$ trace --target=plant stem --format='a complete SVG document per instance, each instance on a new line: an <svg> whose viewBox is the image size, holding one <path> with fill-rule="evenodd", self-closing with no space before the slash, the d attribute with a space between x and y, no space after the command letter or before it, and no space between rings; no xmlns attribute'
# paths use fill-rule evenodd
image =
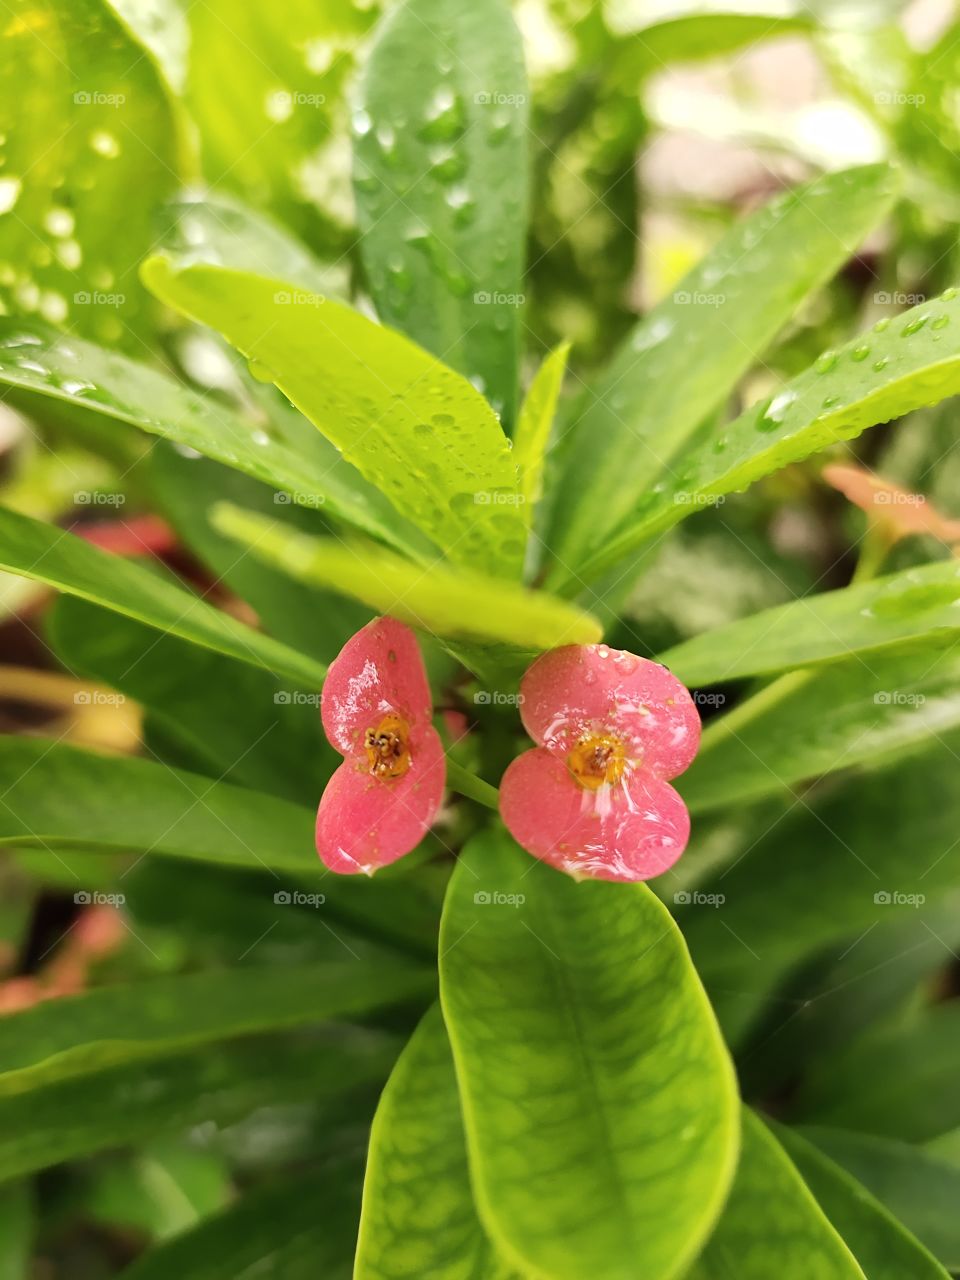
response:
<svg viewBox="0 0 960 1280"><path fill-rule="evenodd" d="M451 789L462 795L495 811L499 808L499 791L447 756L447 782Z"/></svg>

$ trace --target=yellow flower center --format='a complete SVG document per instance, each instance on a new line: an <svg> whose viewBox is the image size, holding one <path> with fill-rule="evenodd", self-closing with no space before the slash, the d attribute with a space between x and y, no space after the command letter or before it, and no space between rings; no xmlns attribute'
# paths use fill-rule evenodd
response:
<svg viewBox="0 0 960 1280"><path fill-rule="evenodd" d="M409 743L409 725L399 716L391 712L383 718L376 727L367 728L365 735L364 745L372 776L382 778L395 778L403 776L409 769L411 762Z"/></svg>
<svg viewBox="0 0 960 1280"><path fill-rule="evenodd" d="M583 737L574 747L567 756L568 767L579 785L587 790L596 791L603 785L617 783L625 772L628 763L623 742L613 735L595 734Z"/></svg>

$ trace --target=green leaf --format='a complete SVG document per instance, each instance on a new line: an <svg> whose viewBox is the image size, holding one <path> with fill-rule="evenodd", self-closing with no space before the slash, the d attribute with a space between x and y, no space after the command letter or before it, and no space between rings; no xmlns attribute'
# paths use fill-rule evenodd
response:
<svg viewBox="0 0 960 1280"><path fill-rule="evenodd" d="M435 1005L424 1017L393 1069L379 1104L371 1132L355 1274L357 1280L401 1280L414 1275L449 1280L466 1275L492 1280L509 1280L518 1275L499 1260L478 1219L471 1190L458 1091L452 1055L439 1007Z"/></svg>
<svg viewBox="0 0 960 1280"><path fill-rule="evenodd" d="M713 993L745 993L740 1019L755 1016L758 1005L785 971L818 948L900 915L938 911L938 900L955 890L960 862L956 833L960 820L954 784L959 733L954 733L903 761L886 763L795 806L788 814L777 813L749 843L735 850L735 860L697 886L699 896L677 913L708 989ZM721 1018L730 1038L736 1033L727 1018Z"/></svg>
<svg viewBox="0 0 960 1280"><path fill-rule="evenodd" d="M951 1271L960 1270L960 1224L955 1210L960 1200L960 1168L932 1153L898 1141L836 1129L805 1127L800 1131L809 1142L814 1144L861 1183L933 1253Z"/></svg>
<svg viewBox="0 0 960 1280"><path fill-rule="evenodd" d="M267 517L221 503L212 513L213 527L247 547L256 556L303 583L330 588L360 600L379 613L388 614L442 637L458 636L497 641L537 650L568 644L597 642L603 633L598 622L577 607L548 594L463 569L446 567L440 560L426 569L373 544L348 543L339 539L318 539L292 530Z"/></svg>
<svg viewBox="0 0 960 1280"><path fill-rule="evenodd" d="M352 1021L394 1005L422 1001L432 993L431 973L393 954L367 945L360 956L344 945L341 960L297 966L247 967L159 977L130 984L112 985L12 1013L0 1021L0 1096L32 1090L76 1075L221 1042L233 1037L333 1020Z"/></svg>
<svg viewBox="0 0 960 1280"><path fill-rule="evenodd" d="M48 616L47 635L58 658L73 673L111 687L150 710L155 722L211 776L308 805L316 802L320 784L341 760L323 738L318 708L320 695L315 688L296 688L261 671L148 627L75 598L61 597Z"/></svg>
<svg viewBox="0 0 960 1280"><path fill-rule="evenodd" d="M570 349L570 343L560 343L544 360L538 369L523 401L514 438L514 457L520 477L520 491L526 505L525 510L528 521L532 524L533 508L542 497L544 462Z"/></svg>
<svg viewBox="0 0 960 1280"><path fill-rule="evenodd" d="M703 685L750 676L774 673L798 666L833 661L855 654L872 655L899 648L926 644L947 645L955 641L960 623L960 565L950 560L923 565L865 583L801 599L769 609L691 639L658 656L686 685Z"/></svg>
<svg viewBox="0 0 960 1280"><path fill-rule="evenodd" d="M185 456L174 447L158 441L150 455L148 485L153 501L197 559L208 569L212 577L250 604L267 633L299 651L326 662L332 661L349 638L371 619L369 611L340 595L307 587L273 571L251 556L238 556L235 542L215 532L210 522L211 507L222 500L267 514L305 530L328 529L316 512L292 503L277 503L272 491L243 474L208 459Z"/></svg>
<svg viewBox="0 0 960 1280"><path fill-rule="evenodd" d="M26 1280L30 1275L35 1225L32 1189L29 1182L9 1184L0 1188L0 1280Z"/></svg>
<svg viewBox="0 0 960 1280"><path fill-rule="evenodd" d="M778 198L733 229L682 282L677 292L659 304L639 325L598 381L586 389L570 416L563 474L547 542L560 562L578 568L595 552L616 543L609 538L624 521L635 522L642 500L679 451L711 411L723 404L739 379L791 317L805 297L826 282L890 208L895 192L887 166L873 166L827 176ZM681 509L671 505L671 514L679 519Z"/></svg>
<svg viewBox="0 0 960 1280"><path fill-rule="evenodd" d="M840 1127L913 1142L925 1142L960 1125L960 1103L955 1084L960 1066L960 1006L952 1001L925 1009L912 1020L880 1027L833 1057L829 1064L818 1064L805 1078L794 1108L797 1119L819 1125Z"/></svg>
<svg viewBox="0 0 960 1280"><path fill-rule="evenodd" d="M698 812L776 793L802 780L826 774L888 754L905 751L960 724L960 658L956 654L925 651L903 655L870 655L869 664L858 656L823 668L787 674L706 727L697 759L677 785L691 810Z"/></svg>
<svg viewBox="0 0 960 1280"><path fill-rule="evenodd" d="M529 180L527 137L529 96L520 37L506 0L479 0L467 6L455 0L406 0L394 8L378 31L360 86L358 113L354 116L356 193L362 254L380 316L476 383L509 425L515 417Z"/></svg>
<svg viewBox="0 0 960 1280"><path fill-rule="evenodd" d="M582 571L582 575L602 573L658 533L726 494L741 491L757 480L840 441L853 438L869 427L895 419L919 408L935 404L960 391L960 297L950 289L939 298L899 315L893 322L883 317L874 328L836 351L822 354L816 363L785 385L776 395L747 410L717 436L694 444L670 460L670 476L654 489L636 509L623 532L615 534Z"/></svg>
<svg viewBox="0 0 960 1280"><path fill-rule="evenodd" d="M189 390L165 375L125 357L73 338L62 338L44 326L0 317L0 383L124 422L244 472L303 505L321 508L331 517L399 547L424 550L425 543L393 510L380 494L357 474L317 432L312 451L284 438L273 438L260 426L246 422L216 398Z"/></svg>
<svg viewBox="0 0 960 1280"><path fill-rule="evenodd" d="M832 1224L855 1256L868 1280L902 1280L906 1275L912 1280L949 1280L948 1274L937 1261L903 1225L848 1172L795 1132L779 1124L775 1129L777 1137Z"/></svg>
<svg viewBox="0 0 960 1280"><path fill-rule="evenodd" d="M520 574L526 533L518 502L516 472L505 437L489 406L467 381L407 340L345 306L280 281L206 265L176 266L166 258L151 258L143 267L144 279L157 296L193 319L213 326L252 361L259 377L274 382L370 482L388 494L398 511L435 541L452 560L491 571Z"/></svg>
<svg viewBox="0 0 960 1280"><path fill-rule="evenodd" d="M368 1033L339 1031L336 1039L317 1036L298 1041L258 1038L148 1061L128 1062L88 1074L64 1078L23 1091L0 1094L0 1179L4 1180L103 1149L140 1142L160 1133L185 1130L199 1124L233 1122L261 1106L311 1099L346 1107L353 1092L359 1093L386 1076L395 1047L391 1039Z"/></svg>
<svg viewBox="0 0 960 1280"><path fill-rule="evenodd" d="M325 666L244 625L168 579L132 561L103 551L76 535L0 507L0 568L31 578L201 646L301 683L299 687L318 689L326 676Z"/></svg>
<svg viewBox="0 0 960 1280"><path fill-rule="evenodd" d="M166 90L154 64L104 0L47 0L39 9L24 5L9 14L0 55L0 123L2 178L0 182L0 311L38 313L56 325L69 321L71 329L113 345L133 347L150 328L151 301L137 279L137 263L153 238L152 211L178 184L179 159L176 122Z"/></svg>
<svg viewBox="0 0 960 1280"><path fill-rule="evenodd" d="M249 1280L269 1276L284 1280L351 1280L359 1190L359 1162L349 1159L332 1162L321 1172L302 1172L244 1193L231 1207L201 1222L196 1227L141 1255L123 1274L125 1280L220 1280Z"/></svg>
<svg viewBox="0 0 960 1280"><path fill-rule="evenodd" d="M743 1136L740 1160L730 1197L713 1235L687 1280L772 1280L866 1280L863 1270L828 1219L776 1139L755 1115L743 1110Z"/></svg>
<svg viewBox="0 0 960 1280"><path fill-rule="evenodd" d="M471 1169L481 1221L506 1258L520 1267L561 1280L675 1276L694 1255L713 1224L732 1176L736 1150L737 1106L733 1072L699 982L670 916L647 888L571 879L527 858L502 831L476 837L463 852L451 882L441 930L441 995L461 1092Z"/></svg>

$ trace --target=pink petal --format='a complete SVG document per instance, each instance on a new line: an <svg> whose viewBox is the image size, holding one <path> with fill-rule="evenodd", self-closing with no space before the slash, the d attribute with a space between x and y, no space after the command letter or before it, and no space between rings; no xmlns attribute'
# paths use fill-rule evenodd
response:
<svg viewBox="0 0 960 1280"><path fill-rule="evenodd" d="M689 836L689 815L679 795L667 784L635 770L619 785L592 792L579 787L563 761L544 747L526 752L511 763L500 785L500 808L502 819L517 842L531 854L568 873L615 881L647 880L666 871L682 854Z"/></svg>
<svg viewBox="0 0 960 1280"><path fill-rule="evenodd" d="M362 754L366 730L375 727L385 714L397 712L412 729L418 724L431 724L432 704L428 682L416 638L409 628L389 617L381 617L367 624L347 642L329 668L322 692L321 713L325 733L332 744L345 756Z"/></svg>
<svg viewBox="0 0 960 1280"><path fill-rule="evenodd" d="M691 764L700 742L700 718L689 692L665 667L630 653L600 645L568 646L547 652L534 662L521 681L521 718L532 739L564 758L581 737L597 733L612 733L626 740L630 753L648 774L661 778L674 778Z"/></svg>
<svg viewBox="0 0 960 1280"><path fill-rule="evenodd" d="M441 804L445 779L445 755L438 733L428 724L420 728L410 743L411 764L404 776L396 778L379 778L371 775L366 758L349 758L334 772L321 798L316 823L316 846L321 859L330 870L343 874L371 872L408 854L419 843L434 820Z"/></svg>

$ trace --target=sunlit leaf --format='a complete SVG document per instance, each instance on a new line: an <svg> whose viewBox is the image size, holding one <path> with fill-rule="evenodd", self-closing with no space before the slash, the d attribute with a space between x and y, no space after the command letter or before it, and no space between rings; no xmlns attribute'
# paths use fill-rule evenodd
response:
<svg viewBox="0 0 960 1280"><path fill-rule="evenodd" d="M520 490L526 504L527 519L532 521L532 508L542 497L544 463L570 348L568 343L562 343L549 354L540 365L523 401L514 437L514 456L520 479Z"/></svg>

